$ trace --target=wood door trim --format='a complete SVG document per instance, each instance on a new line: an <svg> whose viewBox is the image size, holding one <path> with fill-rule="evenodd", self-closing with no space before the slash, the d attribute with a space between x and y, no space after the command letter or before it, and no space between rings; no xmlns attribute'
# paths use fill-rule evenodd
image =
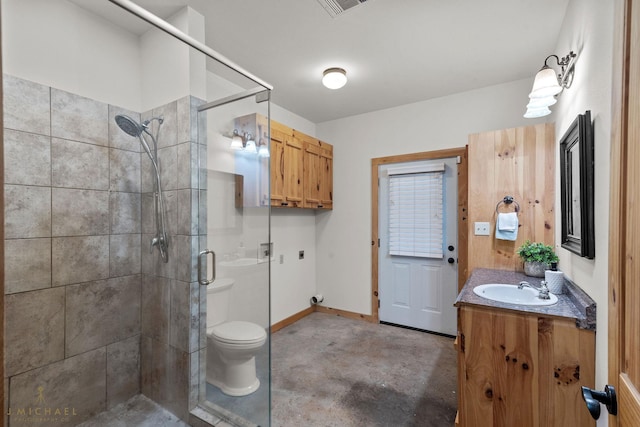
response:
<svg viewBox="0 0 640 427"><path fill-rule="evenodd" d="M466 280L467 271L467 242L468 236L466 223L468 199L468 163L467 159L468 145L464 147L383 157L371 159L371 207L372 227L371 254L372 258L371 301L371 321L379 323L378 304L378 248L378 226L379 222L378 213L378 166L383 165L413 161L441 159L455 157L461 157L458 166L458 243L458 291L460 291Z"/></svg>
<svg viewBox="0 0 640 427"><path fill-rule="evenodd" d="M625 211L626 205L627 154L628 136L628 90L630 55L629 41L630 37L631 0L617 0L615 4L614 21L615 30L613 56L611 155L610 162L611 167L609 236L618 236L614 239L610 239L608 254L609 266L608 311L608 383L614 386L616 390L621 391L620 371L624 354L624 314L625 263L626 229ZM609 415L609 426L618 426L618 417Z"/></svg>

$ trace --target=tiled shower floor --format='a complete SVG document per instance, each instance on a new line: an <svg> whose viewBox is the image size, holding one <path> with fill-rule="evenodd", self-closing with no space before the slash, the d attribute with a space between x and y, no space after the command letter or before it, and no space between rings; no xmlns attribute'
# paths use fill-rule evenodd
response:
<svg viewBox="0 0 640 427"><path fill-rule="evenodd" d="M174 415L161 407L154 402L142 395L137 395L126 402L116 406L110 410L97 415L97 416L78 425L78 427L183 427L189 427L189 425L180 420Z"/></svg>

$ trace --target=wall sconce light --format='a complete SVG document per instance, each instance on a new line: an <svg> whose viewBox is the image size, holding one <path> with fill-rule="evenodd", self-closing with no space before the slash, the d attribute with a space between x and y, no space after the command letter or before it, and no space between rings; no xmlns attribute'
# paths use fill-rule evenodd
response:
<svg viewBox="0 0 640 427"><path fill-rule="evenodd" d="M255 141L250 133L245 132L241 135L235 128L231 137L231 141L230 148L234 150L243 151L251 153L257 153Z"/></svg>
<svg viewBox="0 0 640 427"><path fill-rule="evenodd" d="M258 156L267 158L270 157L266 136L266 133L264 138L260 138L258 145L259 146L258 151Z"/></svg>
<svg viewBox="0 0 640 427"><path fill-rule="evenodd" d="M527 110L523 117L528 118L544 117L552 112L548 107L557 102L556 96L564 89L570 87L573 79L575 67L576 54L571 50L565 57L560 58L556 55L550 55L546 58L543 66L536 75L531 93L529 95L530 100L527 106ZM560 68L560 73L556 74L556 71L547 64L550 58L554 58Z"/></svg>
<svg viewBox="0 0 640 427"><path fill-rule="evenodd" d="M347 83L347 79L346 72L343 68L327 68L323 73L322 82L324 86L330 89L338 89L342 87Z"/></svg>
<svg viewBox="0 0 640 427"><path fill-rule="evenodd" d="M242 136L241 137L237 130L238 129L234 129L233 134L231 138L231 143L230 148L234 150L243 150L244 148L244 142Z"/></svg>

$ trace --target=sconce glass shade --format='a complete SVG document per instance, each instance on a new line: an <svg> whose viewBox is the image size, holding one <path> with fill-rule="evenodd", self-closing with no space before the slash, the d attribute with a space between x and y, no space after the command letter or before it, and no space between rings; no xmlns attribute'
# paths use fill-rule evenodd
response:
<svg viewBox="0 0 640 427"><path fill-rule="evenodd" d="M551 111L548 107L544 106L546 107L536 108L528 108L526 112L523 116L525 118L537 118L546 116L552 113L551 112Z"/></svg>
<svg viewBox="0 0 640 427"><path fill-rule="evenodd" d="M231 142L230 148L234 150L242 150L244 147L242 137L238 134L237 130L234 130L234 131Z"/></svg>
<svg viewBox="0 0 640 427"><path fill-rule="evenodd" d="M544 98L558 94L562 91L562 87L559 85L558 78L555 71L546 65L536 74L531 92L529 95L530 98Z"/></svg>
<svg viewBox="0 0 640 427"><path fill-rule="evenodd" d="M258 152L257 151L255 141L251 140L248 140L246 143L244 151L248 153L254 154Z"/></svg>
<svg viewBox="0 0 640 427"><path fill-rule="evenodd" d="M528 109L535 109L552 106L553 105L557 102L557 99L553 96L547 96L549 97L539 98L530 98L530 100L526 107Z"/></svg>
<svg viewBox="0 0 640 427"><path fill-rule="evenodd" d="M260 146L258 150L258 156L267 158L270 157L270 154L266 144L260 144Z"/></svg>
<svg viewBox="0 0 640 427"><path fill-rule="evenodd" d="M346 71L341 68L329 68L323 72L322 82L324 86L330 89L338 89L344 86L347 82Z"/></svg>

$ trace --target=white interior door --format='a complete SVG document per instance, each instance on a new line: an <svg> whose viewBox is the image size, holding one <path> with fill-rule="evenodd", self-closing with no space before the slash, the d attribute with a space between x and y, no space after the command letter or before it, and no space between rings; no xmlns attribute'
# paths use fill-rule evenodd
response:
<svg viewBox="0 0 640 427"><path fill-rule="evenodd" d="M456 334L456 312L453 304L457 295L457 158L442 159L385 165L379 166L379 239L379 298L380 302L379 317L381 321L452 335ZM422 253L421 256L397 255L399 253L409 253L390 248L390 171L393 176L404 171L412 174L416 171L427 170L444 162L444 173L442 177L442 236L432 236L441 246L441 254ZM421 190L416 190L416 197L421 198Z"/></svg>

